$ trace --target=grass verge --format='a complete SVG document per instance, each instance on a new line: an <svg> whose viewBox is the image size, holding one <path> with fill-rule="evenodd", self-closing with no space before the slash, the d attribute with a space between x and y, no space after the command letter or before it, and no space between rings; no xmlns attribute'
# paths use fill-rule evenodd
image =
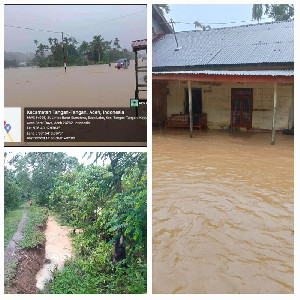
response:
<svg viewBox="0 0 300 300"><path fill-rule="evenodd" d="M15 281L14 280L16 274L16 270L18 262L17 259L14 259L8 263L5 269L4 279L4 283L7 284L11 284Z"/></svg>
<svg viewBox="0 0 300 300"><path fill-rule="evenodd" d="M17 208L6 212L5 216L4 217L4 247L6 248L9 242L12 238L14 234L17 230L19 223L22 218L23 214L23 206L22 208L21 206Z"/></svg>
<svg viewBox="0 0 300 300"><path fill-rule="evenodd" d="M129 259L123 261L116 265L113 265L111 259L110 259L111 247L102 241L94 251L88 256L77 256L66 261L63 270L54 270L52 279L46 284L45 289L42 293L49 294L130 294L144 294L147 290L147 265L145 264L134 262Z"/></svg>
<svg viewBox="0 0 300 300"><path fill-rule="evenodd" d="M20 242L19 244L21 248L33 248L37 246L38 245L43 245L45 242L45 234L39 230L39 227L43 227L46 224L48 216L48 209L43 207L35 206L33 206L28 208L27 213L27 219L26 224L23 230L24 237Z"/></svg>

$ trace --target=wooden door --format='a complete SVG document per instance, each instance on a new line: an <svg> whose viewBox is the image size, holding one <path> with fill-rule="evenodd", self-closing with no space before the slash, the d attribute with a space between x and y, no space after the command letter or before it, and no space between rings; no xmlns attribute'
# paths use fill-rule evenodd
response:
<svg viewBox="0 0 300 300"><path fill-rule="evenodd" d="M249 88L240 88L242 89L233 88L232 90L231 101L231 125L232 127L236 127L251 128L252 126L252 121L253 99L253 89Z"/></svg>

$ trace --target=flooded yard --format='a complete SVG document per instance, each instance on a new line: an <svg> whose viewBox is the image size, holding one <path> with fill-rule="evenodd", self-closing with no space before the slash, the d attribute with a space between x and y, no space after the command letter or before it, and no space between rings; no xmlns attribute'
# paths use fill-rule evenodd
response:
<svg viewBox="0 0 300 300"><path fill-rule="evenodd" d="M293 137L277 134L275 146L270 145L271 133L256 133L220 131L194 132L194 138L190 139L188 130L172 130L162 131L154 130L153 137L153 293L293 293L294 287L293 279L294 273L294 229L293 225L294 201L294 146Z"/></svg>
<svg viewBox="0 0 300 300"><path fill-rule="evenodd" d="M135 84L135 72L134 61L132 60L128 69L115 69L113 62L109 68L108 64L102 65L78 66L68 66L66 75L63 67L43 68L30 67L14 69L5 69L4 75L5 81L4 87L5 93L5 100L4 102L6 107L106 107L129 107L130 98L134 98ZM138 63L141 65L146 65L146 61ZM138 78L141 83L144 78Z"/></svg>

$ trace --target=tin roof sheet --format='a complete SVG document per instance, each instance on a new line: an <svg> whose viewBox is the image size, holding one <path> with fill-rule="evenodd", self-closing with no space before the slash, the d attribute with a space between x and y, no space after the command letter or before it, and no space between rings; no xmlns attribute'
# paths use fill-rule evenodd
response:
<svg viewBox="0 0 300 300"><path fill-rule="evenodd" d="M133 51L138 50L142 50L147 49L147 39L142 39L144 40L140 40L132 41L131 45L133 50Z"/></svg>
<svg viewBox="0 0 300 300"><path fill-rule="evenodd" d="M201 71L173 71L163 72L165 71L159 72L153 72L153 74L195 74L220 75L232 75L253 76L294 76L294 70L255 70L251 71L245 70L240 71L222 70L205 70Z"/></svg>
<svg viewBox="0 0 300 300"><path fill-rule="evenodd" d="M294 62L294 20L290 21L267 23L234 27L221 28L217 28L206 31L196 30L176 33L179 49L175 50L177 47L173 33L165 35L153 45L152 56L152 63L153 68L162 67L186 67L221 65L234 65L276 63L290 63Z"/></svg>

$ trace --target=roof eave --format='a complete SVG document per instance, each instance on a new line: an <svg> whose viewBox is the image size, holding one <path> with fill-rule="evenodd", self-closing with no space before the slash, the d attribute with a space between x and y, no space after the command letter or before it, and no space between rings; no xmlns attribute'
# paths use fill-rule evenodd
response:
<svg viewBox="0 0 300 300"><path fill-rule="evenodd" d="M153 72L174 71L180 71L201 70L223 70L238 69L243 68L247 69L254 68L259 68L264 69L268 67L283 67L289 69L293 69L294 67L294 62L267 62L263 63L258 63L236 64L220 64L212 65L214 64L209 65L207 64L203 65L183 66L168 66L156 67L152 67Z"/></svg>
<svg viewBox="0 0 300 300"><path fill-rule="evenodd" d="M294 83L294 75L288 76L283 76L261 75L223 75L201 74L182 74L174 73L175 74L166 73L164 74L152 74L152 80L157 80L180 81L190 81L213 82L260 82L268 83L272 82L285 83Z"/></svg>

